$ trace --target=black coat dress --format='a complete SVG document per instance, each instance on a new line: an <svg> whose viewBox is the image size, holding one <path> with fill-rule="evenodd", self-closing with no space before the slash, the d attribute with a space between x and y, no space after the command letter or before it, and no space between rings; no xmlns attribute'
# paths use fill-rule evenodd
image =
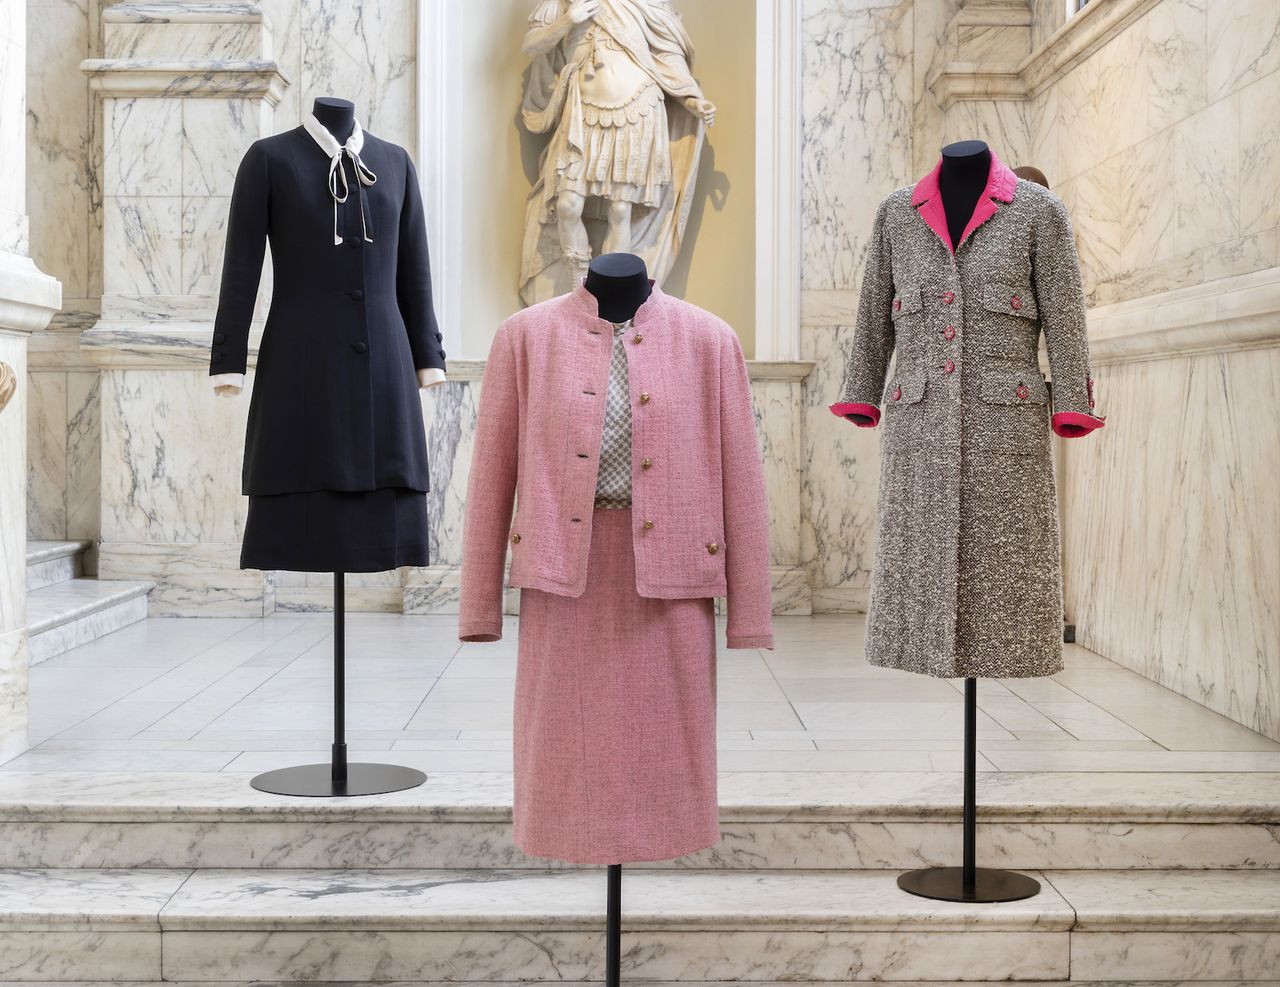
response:
<svg viewBox="0 0 1280 987"><path fill-rule="evenodd" d="M274 276L272 301L261 342L247 428L242 489L251 499L242 560L243 567L319 571L373 571L427 563L425 491L429 489L426 443L416 370L445 367L445 357L433 310L424 214L415 170L406 150L366 133L360 157L377 179L371 187L360 184L348 156L341 159L351 194L338 206L337 227L341 243L334 244L334 205L328 186L329 156L302 127L253 143L240 165L231 202L222 284L211 353L210 374L245 372L249 334L266 246L270 242Z"/></svg>

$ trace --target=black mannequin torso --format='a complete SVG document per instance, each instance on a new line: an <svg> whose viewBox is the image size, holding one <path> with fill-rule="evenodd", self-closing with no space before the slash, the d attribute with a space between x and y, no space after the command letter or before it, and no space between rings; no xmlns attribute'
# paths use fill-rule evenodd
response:
<svg viewBox="0 0 1280 987"><path fill-rule="evenodd" d="M630 320L652 293L652 285L644 262L639 256L623 253L601 255L590 262L586 279L586 289L597 299L600 318L616 324Z"/></svg>
<svg viewBox="0 0 1280 987"><path fill-rule="evenodd" d="M314 100L312 113L319 121L339 142L344 144L354 131L355 121L355 105L350 101L334 97L320 97Z"/></svg>
<svg viewBox="0 0 1280 987"><path fill-rule="evenodd" d="M946 215L948 230L953 247L957 247L986 185L990 173L991 151L984 142L977 140L955 142L943 148L941 154L940 188Z"/></svg>

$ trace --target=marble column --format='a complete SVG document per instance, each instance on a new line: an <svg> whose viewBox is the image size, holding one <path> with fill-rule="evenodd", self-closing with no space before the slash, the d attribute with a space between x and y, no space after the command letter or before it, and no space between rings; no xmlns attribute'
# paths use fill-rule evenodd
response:
<svg viewBox="0 0 1280 987"><path fill-rule="evenodd" d="M0 361L8 365L16 376L17 390L0 415L0 763L24 751L27 745L27 704L26 559L27 343L30 332L43 329L61 304L61 283L39 271L28 255L28 224L25 201L26 4L20 0L0 1L0 139L8 151L0 157Z"/></svg>
<svg viewBox="0 0 1280 987"><path fill-rule="evenodd" d="M216 304L229 199L238 162L251 142L273 132L273 111L289 81L272 57L270 26L260 8L252 3L149 2L116 4L102 12L103 57L81 63L98 98L102 124L103 270L101 317L81 338L86 353L101 370L100 400L102 448L100 577L155 580L151 614L261 615L274 609L270 577L237 567L244 512L239 480L247 401L217 401L207 381L207 356Z"/></svg>

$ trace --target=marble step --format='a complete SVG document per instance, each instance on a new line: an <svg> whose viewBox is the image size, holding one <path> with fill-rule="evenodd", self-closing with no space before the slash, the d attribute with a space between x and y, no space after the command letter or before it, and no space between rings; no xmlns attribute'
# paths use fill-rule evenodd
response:
<svg viewBox="0 0 1280 987"><path fill-rule="evenodd" d="M420 788L371 798L324 799L288 798L256 791L246 773L0 773L0 867L111 868L459 868L546 869L547 862L522 855L511 838L512 776L500 773L432 773ZM979 777L979 860L983 865L1027 869L1280 869L1280 775L1274 774L1159 774L989 773ZM899 869L954 864L960 855L961 777L949 774L731 772L720 778L721 840L716 846L662 866L681 870Z"/></svg>
<svg viewBox="0 0 1280 987"><path fill-rule="evenodd" d="M154 586L153 582L75 578L68 581L46 586L27 593L27 604L30 662L35 664L96 639L147 617L147 595Z"/></svg>
<svg viewBox="0 0 1280 987"><path fill-rule="evenodd" d="M93 544L88 541L28 541L26 559L26 588L28 592L74 579L83 576L83 552Z"/></svg>
<svg viewBox="0 0 1280 987"><path fill-rule="evenodd" d="M1261 981L1280 972L1280 873L1272 871L1050 871L1037 874L1044 886L1036 898L999 905L968 905L931 901L902 893L890 871L718 872L627 869L623 882L623 969L628 981L860 982L865 981ZM574 982L601 977L604 871L340 870L0 870L0 979L267 982L504 981Z"/></svg>

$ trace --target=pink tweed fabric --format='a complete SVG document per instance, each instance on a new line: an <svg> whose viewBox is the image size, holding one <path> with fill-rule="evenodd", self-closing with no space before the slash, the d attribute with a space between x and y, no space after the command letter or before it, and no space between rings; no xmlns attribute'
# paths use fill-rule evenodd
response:
<svg viewBox="0 0 1280 987"><path fill-rule="evenodd" d="M632 423L632 530L636 592L647 598L678 599L727 596L727 642L729 648L773 648L767 496L747 369L739 339L729 326L710 313L665 294L657 285L637 312L626 340ZM464 528L459 629L463 641L493 641L501 636L504 564L510 548L510 586L575 597L585 591L614 326L598 317L597 301L581 284L571 293L528 308L506 320L495 337L483 377Z"/></svg>
<svg viewBox="0 0 1280 987"><path fill-rule="evenodd" d="M532 589L522 589L515 716L515 841L526 854L579 863L605 864L672 859L713 845L719 840L716 776L715 635L712 599L652 599L637 595L631 510L595 509L584 594L570 597Z"/></svg>

